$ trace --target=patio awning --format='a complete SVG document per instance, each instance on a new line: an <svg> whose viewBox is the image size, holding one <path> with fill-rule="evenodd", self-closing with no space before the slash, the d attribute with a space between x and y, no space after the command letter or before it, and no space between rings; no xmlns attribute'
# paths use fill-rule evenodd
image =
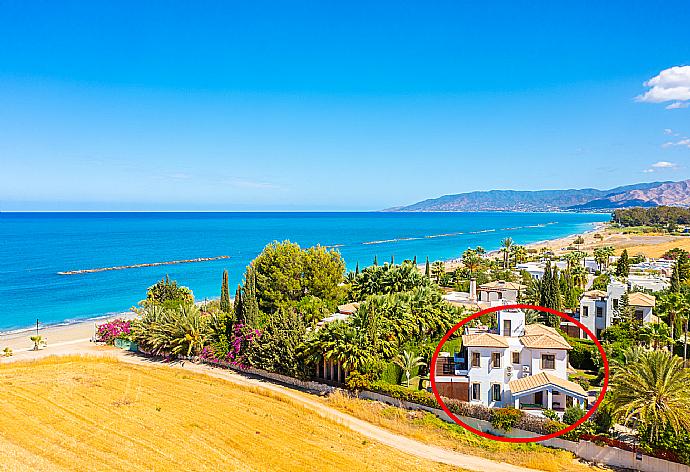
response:
<svg viewBox="0 0 690 472"><path fill-rule="evenodd" d="M508 383L513 396L518 397L536 392L541 391L550 387L556 390L563 391L575 397L585 399L587 398L587 394L579 384L547 373L542 372L538 374L513 380Z"/></svg>

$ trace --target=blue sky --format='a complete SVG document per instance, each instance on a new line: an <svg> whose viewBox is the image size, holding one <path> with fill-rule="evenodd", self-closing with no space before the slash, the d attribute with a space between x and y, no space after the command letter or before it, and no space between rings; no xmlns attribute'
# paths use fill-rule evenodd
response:
<svg viewBox="0 0 690 472"><path fill-rule="evenodd" d="M690 2L665 2L661 8L646 2L580 2L573 4L506 2L164 2L39 2L0 1L0 210L44 209L55 210L373 210L446 194L491 189L607 188L636 182L690 178L690 66L690 11Z"/></svg>

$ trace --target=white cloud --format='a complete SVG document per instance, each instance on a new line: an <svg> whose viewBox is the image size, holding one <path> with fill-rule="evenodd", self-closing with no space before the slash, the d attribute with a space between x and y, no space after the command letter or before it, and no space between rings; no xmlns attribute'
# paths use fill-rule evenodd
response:
<svg viewBox="0 0 690 472"><path fill-rule="evenodd" d="M653 168L672 168L676 167L676 164L666 161L660 161L653 164L652 165Z"/></svg>
<svg viewBox="0 0 690 472"><path fill-rule="evenodd" d="M641 172L646 173L653 173L654 171L654 169L648 168L650 169L645 169Z"/></svg>
<svg viewBox="0 0 690 472"><path fill-rule="evenodd" d="M686 137L684 137L677 141L670 141L666 142L661 145L662 148L679 147L686 147L690 148L690 138ZM674 164L673 167L677 167ZM663 162L665 161L660 161Z"/></svg>
<svg viewBox="0 0 690 472"><path fill-rule="evenodd" d="M666 129L664 129L664 134L667 135L673 135L673 130L668 128Z"/></svg>
<svg viewBox="0 0 690 472"><path fill-rule="evenodd" d="M636 97L636 101L652 103L674 102L665 108L670 109L685 108L689 105L683 102L690 100L690 66L676 66L663 70L656 76L645 82L643 85L650 88L645 93Z"/></svg>
<svg viewBox="0 0 690 472"><path fill-rule="evenodd" d="M673 102L665 107L665 109L677 109L688 108L690 105L690 103L684 102Z"/></svg>

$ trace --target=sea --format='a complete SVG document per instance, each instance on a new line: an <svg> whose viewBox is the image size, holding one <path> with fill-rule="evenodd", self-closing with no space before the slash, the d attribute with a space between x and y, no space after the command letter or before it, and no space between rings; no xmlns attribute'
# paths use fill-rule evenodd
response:
<svg viewBox="0 0 690 472"><path fill-rule="evenodd" d="M354 213L116 213L0 213L0 332L16 331L39 323L43 326L65 324L126 312L144 298L148 287L167 275L192 289L197 300L219 297L223 270L229 271L232 292L241 279L246 266L269 242L289 240L306 247L319 244L339 250L350 270L371 265L375 255L380 263L416 258L420 262L458 258L467 247L483 246L486 250L499 249L502 238L511 237L518 245L562 237L592 229L596 223L610 220L609 214L476 212L427 213L360 212ZM148 266L105 271L64 274L75 271L217 257L227 258L190 263Z"/></svg>

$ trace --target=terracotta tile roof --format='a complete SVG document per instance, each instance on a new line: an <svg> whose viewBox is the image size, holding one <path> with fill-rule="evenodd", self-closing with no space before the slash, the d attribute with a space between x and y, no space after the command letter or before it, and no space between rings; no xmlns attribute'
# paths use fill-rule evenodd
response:
<svg viewBox="0 0 690 472"><path fill-rule="evenodd" d="M561 336L556 329L539 323L534 324L527 324L525 327L525 335L537 335L541 334Z"/></svg>
<svg viewBox="0 0 690 472"><path fill-rule="evenodd" d="M502 280L498 280L480 285L478 288L488 290L506 289L513 290L522 290L526 289L526 286L515 282L507 282Z"/></svg>
<svg viewBox="0 0 690 472"><path fill-rule="evenodd" d="M607 292L600 290L591 290L586 292L585 293L584 291L583 296L594 299L599 298L605 298L608 296Z"/></svg>
<svg viewBox="0 0 690 472"><path fill-rule="evenodd" d="M512 394L516 394L522 392L550 385L585 397L588 395L583 388L577 383L558 377L554 375L543 372L534 375L513 380L508 383Z"/></svg>
<svg viewBox="0 0 690 472"><path fill-rule="evenodd" d="M525 325L525 335L519 338L521 343L527 348L556 349L565 349L570 350L572 348L564 338L553 328L539 324Z"/></svg>
<svg viewBox="0 0 690 472"><path fill-rule="evenodd" d="M641 307L655 307L655 300L656 300L654 296L639 292L633 292L628 295L628 301L629 305Z"/></svg>
<svg viewBox="0 0 690 472"><path fill-rule="evenodd" d="M503 337L496 334L488 333L482 333L478 334L468 334L462 336L462 342L464 347L488 347L507 348L509 343Z"/></svg>

